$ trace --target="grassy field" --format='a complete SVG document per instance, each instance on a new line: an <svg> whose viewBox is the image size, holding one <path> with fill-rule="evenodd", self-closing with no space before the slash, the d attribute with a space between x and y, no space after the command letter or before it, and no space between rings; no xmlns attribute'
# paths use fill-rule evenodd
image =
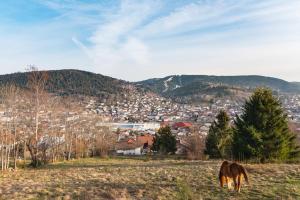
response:
<svg viewBox="0 0 300 200"><path fill-rule="evenodd" d="M245 165L248 171L250 178L250 185L244 186L239 194L220 187L217 178L220 161L195 161L173 160L156 160L128 159L84 159L62 163L57 163L38 169L20 169L15 172L6 172L0 174L0 199L146 199L253 199L300 199L300 164L269 164L261 165L257 164Z"/></svg>

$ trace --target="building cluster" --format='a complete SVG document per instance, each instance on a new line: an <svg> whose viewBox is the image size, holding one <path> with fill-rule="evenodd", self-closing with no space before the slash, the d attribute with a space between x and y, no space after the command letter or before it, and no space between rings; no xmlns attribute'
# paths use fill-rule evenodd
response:
<svg viewBox="0 0 300 200"><path fill-rule="evenodd" d="M140 93L136 93L126 98L120 99L113 103L99 102L91 99L86 108L98 114L103 116L110 117L110 121L117 122L157 122L168 121L189 120L192 118L197 110L193 107L188 105L175 103L170 100L152 93L147 93L144 95Z"/></svg>
<svg viewBox="0 0 300 200"><path fill-rule="evenodd" d="M115 148L117 155L142 155L151 152L151 148L153 144L155 135L157 133L158 129L162 127L169 126L171 129L172 134L176 137L178 147L184 146L181 143L182 139L188 136L194 132L194 124L187 122L164 122L162 123L144 123L136 124L128 123L125 127L123 123L103 123L102 126L109 126L114 133L118 135L118 139Z"/></svg>
<svg viewBox="0 0 300 200"><path fill-rule="evenodd" d="M225 110L233 121L237 115L242 115L242 107L245 101L226 98L219 98L208 103L199 105L185 104L180 104L168 99L152 93L148 93L142 94L137 92L124 98L120 98L115 101L107 102L91 97L86 97L82 99L84 108L75 112L63 112L61 117L65 118L65 124L56 124L60 127L55 127L55 123L51 123L52 128L66 132L66 124L80 126L80 124L86 124L91 122L91 118L93 118L95 127L109 127L117 136L116 153L125 155L132 154L137 155L147 153L153 142L153 139L159 128L167 125L171 127L171 131L176 137L179 142L182 138L196 132L203 136L207 135L211 124L220 110ZM279 98L290 120L300 125L300 95L281 95ZM5 123L11 121L11 117L9 117L4 110L0 112L0 122ZM42 121L50 121L46 119L52 115L48 113L40 113L41 116L45 115ZM98 116L97 119L91 116ZM94 126L91 123L90 128Z"/></svg>
<svg viewBox="0 0 300 200"><path fill-rule="evenodd" d="M300 122L300 95L282 95L279 97L282 104L282 105L285 109L287 113L289 119L295 122Z"/></svg>
<svg viewBox="0 0 300 200"><path fill-rule="evenodd" d="M107 121L116 122L141 123L148 122L155 122L178 121L190 121L202 123L207 123L213 121L216 114L219 110L223 109L227 111L233 117L237 114L241 114L241 107L242 103L235 101L226 99L222 100L217 100L212 103L204 105L196 106L188 104L183 104L177 103L171 100L157 95L152 93L148 93L145 95L138 94L134 95L130 98L126 98L117 101L113 103L108 104L104 102L100 102L94 99L89 99L86 103L86 108L89 112L96 113L104 117Z"/></svg>
<svg viewBox="0 0 300 200"><path fill-rule="evenodd" d="M180 142L183 138L196 130L199 134L206 136L211 125L220 110L225 110L233 121L236 116L242 114L242 108L244 101L240 99L236 100L228 98L220 98L205 104L200 105L180 104L159 96L148 92L145 96L138 93L130 98L126 98L116 101L114 104L98 103L94 100L90 100L87 104L86 108L90 111L106 117L109 122L103 122L103 125L111 127L112 131L118 134L117 153L127 155L138 155L149 152L149 148L152 144L152 139L159 128L166 125L170 126L172 132ZM300 121L300 95L281 95L279 98L288 115L289 119L299 123Z"/></svg>
<svg viewBox="0 0 300 200"><path fill-rule="evenodd" d="M198 123L203 125L212 122L217 114L221 110L225 110L232 119L237 115L242 114L242 107L245 101L241 100L236 100L229 98L219 98L209 103L197 105L187 104L180 104L168 99L152 93L147 93L144 95L137 93L127 98L121 99L109 104L92 99L88 100L86 108L90 111L98 114L104 117L109 121L114 122L137 123L152 122L189 121ZM300 95L281 95L279 98L290 119L300 123Z"/></svg>

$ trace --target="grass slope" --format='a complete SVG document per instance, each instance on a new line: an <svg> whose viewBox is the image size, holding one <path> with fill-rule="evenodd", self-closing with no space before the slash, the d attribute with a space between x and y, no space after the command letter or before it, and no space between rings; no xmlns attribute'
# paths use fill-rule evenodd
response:
<svg viewBox="0 0 300 200"><path fill-rule="evenodd" d="M220 188L217 178L220 161L194 161L172 160L152 160L148 161L140 159L84 159L63 163L52 164L44 168L35 170L31 169L21 169L15 172L6 173L2 173L0 177L0 199L300 199L300 165L290 164L272 164L260 165L256 164L246 165L250 178L250 186L243 186L240 194L228 191L226 188Z"/></svg>

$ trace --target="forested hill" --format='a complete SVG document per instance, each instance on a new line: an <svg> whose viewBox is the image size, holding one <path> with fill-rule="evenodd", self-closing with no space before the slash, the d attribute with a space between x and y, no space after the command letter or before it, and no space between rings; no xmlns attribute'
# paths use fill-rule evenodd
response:
<svg viewBox="0 0 300 200"><path fill-rule="evenodd" d="M170 76L163 78L155 79L151 79L135 83L132 83L102 75L84 71L76 70L51 70L47 72L49 79L47 85L47 90L62 95L77 95L75 94L101 97L109 95L121 95L128 92L130 88L134 88L141 89L137 91L151 91L163 96L180 99L181 97L188 98L193 97L197 98L202 95L219 96L245 96L246 93L259 86L269 87L276 91L294 93L300 93L300 83L294 83L275 78L259 76L220 76L190 75ZM9 83L14 83L19 86L26 88L27 84L28 73L13 73L15 74L0 75L0 86Z"/></svg>
<svg viewBox="0 0 300 200"><path fill-rule="evenodd" d="M49 78L47 84L47 90L63 95L70 95L76 94L94 96L105 96L109 94L117 94L123 91L125 86L130 83L99 74L77 70L51 70L47 72ZM15 74L0 75L0 85L13 83L21 87L26 88L27 84L28 73L13 73Z"/></svg>
<svg viewBox="0 0 300 200"><path fill-rule="evenodd" d="M196 75L177 75L173 76L169 76L164 78L150 79L135 83L138 85L164 95L177 96L185 95L190 94L197 92L203 92L216 90L220 92L226 89L230 88L251 90L257 87L267 87L272 89L276 91L287 93L300 93L300 84L298 83L288 82L281 79L274 78L270 77L251 75L252 76L218 76Z"/></svg>
<svg viewBox="0 0 300 200"><path fill-rule="evenodd" d="M300 88L300 82L292 82L293 84L299 86Z"/></svg>

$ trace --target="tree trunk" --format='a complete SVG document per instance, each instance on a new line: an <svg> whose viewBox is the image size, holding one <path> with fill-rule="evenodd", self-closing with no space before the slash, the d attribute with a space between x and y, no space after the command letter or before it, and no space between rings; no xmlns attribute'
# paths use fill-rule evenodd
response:
<svg viewBox="0 0 300 200"><path fill-rule="evenodd" d="M10 165L10 157L11 149L11 145L9 145L7 156L7 165L6 169L8 169Z"/></svg>
<svg viewBox="0 0 300 200"><path fill-rule="evenodd" d="M26 141L24 141L23 153L24 165L25 167L26 163Z"/></svg>
<svg viewBox="0 0 300 200"><path fill-rule="evenodd" d="M70 139L69 143L70 142L69 144L68 155L67 159L70 160L71 159L72 145L72 138L71 135L69 139Z"/></svg>
<svg viewBox="0 0 300 200"><path fill-rule="evenodd" d="M34 144L30 144L31 142L30 140L28 144L27 142L27 147L30 153L31 157L31 162L32 160L31 165L34 167L38 167L39 163L40 165L38 158L36 146L38 145Z"/></svg>
<svg viewBox="0 0 300 200"><path fill-rule="evenodd" d="M19 150L19 144L17 144L16 147L15 155L14 164L14 168L16 171L17 167L17 161L19 153L18 154Z"/></svg>
<svg viewBox="0 0 300 200"><path fill-rule="evenodd" d="M4 168L4 154L3 156L4 152L4 148L3 137L1 137L1 169L3 172Z"/></svg>
<svg viewBox="0 0 300 200"><path fill-rule="evenodd" d="M18 145L16 143L17 133L15 123L14 124L14 139L13 143L14 141L13 148L14 151L13 152L14 166L15 171L17 167L17 155L18 147L17 149Z"/></svg>
<svg viewBox="0 0 300 200"><path fill-rule="evenodd" d="M4 170L8 169L7 168L7 134L5 130L5 151L4 155L5 153L4 162Z"/></svg>

